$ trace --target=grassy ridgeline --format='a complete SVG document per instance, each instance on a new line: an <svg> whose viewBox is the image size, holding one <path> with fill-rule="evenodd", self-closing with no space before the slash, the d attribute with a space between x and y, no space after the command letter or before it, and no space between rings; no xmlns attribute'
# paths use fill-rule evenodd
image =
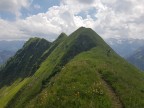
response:
<svg viewBox="0 0 144 108"><path fill-rule="evenodd" d="M144 74L134 67L128 63L114 52L92 29L88 28L84 28L82 27L77 30L68 37L66 37L59 42L52 43L51 47L46 50L42 57L47 55L47 56L40 66L38 70L34 73L27 82L16 94L10 101L7 105L7 108L46 108L44 107L53 108L58 108L56 107L65 108L69 107L72 108L77 108L81 107L83 108L87 107L102 108L119 108L123 107L128 108L143 108L144 104L143 97L144 99Z"/></svg>

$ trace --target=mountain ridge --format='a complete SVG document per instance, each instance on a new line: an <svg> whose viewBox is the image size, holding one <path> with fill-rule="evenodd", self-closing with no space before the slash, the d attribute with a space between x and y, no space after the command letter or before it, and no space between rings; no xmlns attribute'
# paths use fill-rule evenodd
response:
<svg viewBox="0 0 144 108"><path fill-rule="evenodd" d="M3 69L2 67L1 73L0 82L3 82L3 84L5 80L5 79L9 79L10 81L10 82L8 81L5 82L6 83L10 84L12 79L12 83L15 79L15 77L17 78L21 77L21 78L25 77L24 78L33 74L33 71L31 69L34 67L31 65L35 65L32 63L35 63L39 57L43 52L49 45L49 41L48 43L46 40L38 38L30 38L24 45L22 49L18 50L14 57L10 58L5 65ZM29 71L29 73L24 73L28 71ZM39 52L37 51L35 50L39 50ZM39 44L44 43L41 45ZM41 49L42 48L44 49Z"/></svg>
<svg viewBox="0 0 144 108"><path fill-rule="evenodd" d="M33 108L58 107L62 108L71 107L85 107L108 108L119 108L123 107L128 108L143 108L144 103L142 99L144 95L143 93L144 87L144 74L142 73L132 65L115 53L111 48L96 32L89 28L81 27L68 36L62 33L59 37L55 42L51 43L49 47L45 49L39 58L44 58L40 64L38 68L31 77L28 77L22 80L18 84L19 88L9 101L3 100L10 97L6 94L5 98L1 98L3 95L0 98L0 103L5 102L5 108ZM5 94L6 90L3 88L0 90ZM8 87L13 88L13 84Z"/></svg>

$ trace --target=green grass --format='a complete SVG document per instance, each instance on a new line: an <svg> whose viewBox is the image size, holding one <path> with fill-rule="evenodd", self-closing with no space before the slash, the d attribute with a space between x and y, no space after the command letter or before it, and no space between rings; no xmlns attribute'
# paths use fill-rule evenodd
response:
<svg viewBox="0 0 144 108"><path fill-rule="evenodd" d="M78 107L86 108L90 107L105 108L111 108L111 105L112 103L106 92L106 90L103 85L102 86L101 80L96 72L95 68L91 65L90 66L89 61L85 60L80 61L74 60L66 65L58 75L51 79L51 81L43 91L35 98L28 104L27 108L31 107L36 108L43 108L46 106L50 108L58 108L56 107L63 108L68 108L66 107L73 108L80 108ZM37 103L37 104L34 103L38 102Z"/></svg>
<svg viewBox="0 0 144 108"><path fill-rule="evenodd" d="M8 107L14 106L17 107L21 107L25 106L25 102L29 101L31 99L41 91L42 87L42 81L48 77L51 73L55 67L60 61L60 60L64 53L66 49L63 49L64 48L64 44L61 45L56 47L55 49L43 63L37 71L31 78L28 85L24 86L22 90L17 93L17 94L9 104ZM62 52L61 48L62 49L64 50ZM61 43L60 41L59 45ZM30 88L31 86L31 90ZM12 104L14 105L11 105Z"/></svg>
<svg viewBox="0 0 144 108"><path fill-rule="evenodd" d="M121 58L113 53L108 57L105 51L100 48L95 48L90 51L81 54L77 56L61 70L61 72L51 79L51 81L43 91L32 100L28 104L27 108L31 107L38 108L44 108L45 106L50 107L56 108L59 107L59 108L68 107L72 108L75 107L79 108L80 107L85 108L89 107L100 108L111 108L113 105L113 100L111 100L111 96L109 96L107 90L108 88L103 85L102 86L101 80L105 80L109 86L110 85L113 89L113 92L120 98L121 104L126 108L143 108L144 104L144 92L143 94L144 87L143 82L144 84L144 74L139 72L139 70L138 70ZM102 79L98 74L99 72L102 76Z"/></svg>
<svg viewBox="0 0 144 108"><path fill-rule="evenodd" d="M41 62L37 63L37 62L42 55L45 51L46 50L50 47L51 43L44 39L36 38L32 38L24 44L23 48L16 52L15 56L11 57L3 67L0 71L0 88L5 85L9 85L16 81L17 79L21 78L25 78L33 75L36 71L39 66L43 60Z"/></svg>
<svg viewBox="0 0 144 108"><path fill-rule="evenodd" d="M114 52L95 32L90 29L80 28L68 37L64 39L57 45L51 50L49 50L43 54L50 52L44 62L41 64L39 69L35 73L28 81L28 83L21 88L11 100L7 105L7 108L43 108L47 107L54 108L80 108L78 107L87 108L116 108L115 103L112 95L115 94L115 96L120 102L121 106L128 108L143 108L144 104L144 74L137 69L133 66L128 63ZM108 50L111 50L111 53L108 54ZM105 84L102 83L105 82Z"/></svg>
<svg viewBox="0 0 144 108"><path fill-rule="evenodd" d="M6 86L0 89L0 108L4 108L7 104L15 95L26 83L28 80L29 79L26 79L22 81L18 80L15 82L10 86Z"/></svg>
<svg viewBox="0 0 144 108"><path fill-rule="evenodd" d="M95 37L96 33L90 29L85 29L81 28L78 30L70 36L60 43L48 57L45 61L40 67L36 73L34 74L30 80L29 84L22 88L24 88L24 89L17 93L17 94L14 99L10 102L8 106L10 106L21 107L25 105L25 101L26 102L30 100L42 90L40 89L44 89L43 88L42 82L46 79L48 79L51 74L53 74L55 69L57 69L54 67L58 67L60 65L61 68L62 61L66 61L65 63L67 62L74 57L76 55L81 52L89 49L95 45L101 44L100 43L99 41L97 44L97 40L103 41L100 37ZM86 31L91 33L92 34L89 40L93 40L87 44L85 39L82 38L90 34L88 33L86 34ZM85 47L83 49L78 47L78 46L82 45L85 44ZM29 90L29 85L32 85L32 88L30 89ZM82 39L83 39L83 41L79 40ZM79 49L78 51L77 53L77 49ZM81 35L81 36L78 35L82 34ZM67 57L64 56L67 55ZM70 59L66 59L69 58L71 58ZM85 35L83 36L84 33ZM77 44L76 46L74 45ZM75 52L74 54L72 53ZM87 46L88 44L88 48ZM92 43L92 46L91 44ZM74 50L71 50L72 49Z"/></svg>

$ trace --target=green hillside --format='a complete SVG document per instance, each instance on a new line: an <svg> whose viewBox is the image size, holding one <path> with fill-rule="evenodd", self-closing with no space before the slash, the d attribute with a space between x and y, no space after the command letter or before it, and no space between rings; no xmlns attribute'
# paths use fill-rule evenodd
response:
<svg viewBox="0 0 144 108"><path fill-rule="evenodd" d="M37 61L45 51L45 50L49 48L51 43L47 41L44 39L34 38L30 38L32 39L28 39L30 40L26 42L22 49L21 49L16 53L14 57L10 58L4 67L0 72L0 79L1 85L7 84L8 85L12 83L18 78L23 78L33 75L36 69L35 68L37 67L34 67L36 62L37 62Z"/></svg>
<svg viewBox="0 0 144 108"><path fill-rule="evenodd" d="M23 80L14 83L5 88L5 86L0 90L3 94L7 93L9 88L13 91L9 93L14 95L7 95L6 100L5 97L0 95L0 103L4 102L6 104L1 107L12 108L143 108L144 104L144 74L141 72L118 55L106 44L100 36L91 29L87 28L81 27L70 35L68 37L63 33L59 36L57 40L50 44L41 54L35 62L37 67L29 77L23 77ZM31 42L28 42L25 46L30 46ZM28 66L26 62L26 66L24 65L25 69ZM18 77L21 78L21 76Z"/></svg>
<svg viewBox="0 0 144 108"><path fill-rule="evenodd" d="M10 58L6 64L0 69L0 108L5 106L11 99L21 88L27 81L30 78L26 78L32 76L36 70L37 70L38 66L37 62L42 55L45 51L46 50L50 47L51 43L44 39L36 38L30 38L25 44L22 49L21 49L16 53L14 57ZM40 62L39 63L40 65Z"/></svg>

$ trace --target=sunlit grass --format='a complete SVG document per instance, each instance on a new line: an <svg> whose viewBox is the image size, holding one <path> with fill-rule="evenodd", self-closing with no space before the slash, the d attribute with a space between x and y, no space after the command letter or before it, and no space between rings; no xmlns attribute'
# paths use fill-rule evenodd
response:
<svg viewBox="0 0 144 108"><path fill-rule="evenodd" d="M14 82L11 86L6 86L0 89L0 108L4 108L6 105L15 95L26 83L28 80L28 78L26 78L26 79L22 81L18 80Z"/></svg>

